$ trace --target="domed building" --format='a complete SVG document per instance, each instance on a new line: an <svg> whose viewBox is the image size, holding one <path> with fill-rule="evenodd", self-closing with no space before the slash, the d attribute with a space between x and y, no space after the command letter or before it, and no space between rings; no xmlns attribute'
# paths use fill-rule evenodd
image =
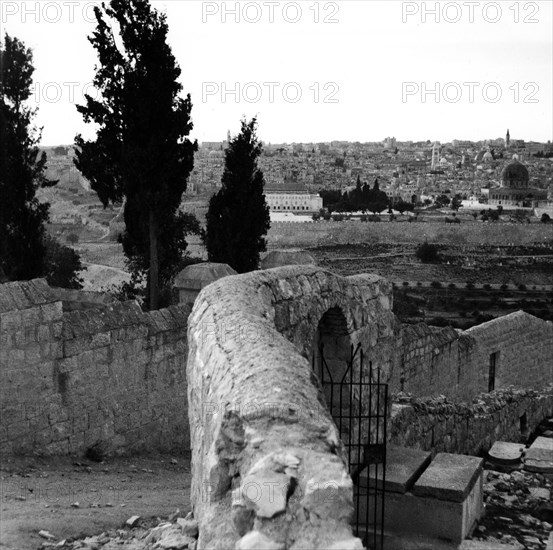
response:
<svg viewBox="0 0 553 550"><path fill-rule="evenodd" d="M538 207L539 203L547 200L547 191L543 189L531 188L529 185L530 178L528 168L523 164L514 156L512 162L506 165L502 171L501 178L501 187L489 190L489 204L496 205L515 207L529 208Z"/></svg>

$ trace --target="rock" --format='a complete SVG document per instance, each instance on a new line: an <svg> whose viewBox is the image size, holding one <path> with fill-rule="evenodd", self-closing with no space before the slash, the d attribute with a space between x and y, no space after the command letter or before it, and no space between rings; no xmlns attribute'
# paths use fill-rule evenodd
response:
<svg viewBox="0 0 553 550"><path fill-rule="evenodd" d="M164 531L173 525L170 523L162 523L156 527L150 530L150 531L144 540L145 544L156 543L160 539Z"/></svg>
<svg viewBox="0 0 553 550"><path fill-rule="evenodd" d="M183 534L176 528L169 528L164 530L156 545L156 547L168 550L183 550L187 548L196 541L194 539Z"/></svg>
<svg viewBox="0 0 553 550"><path fill-rule="evenodd" d="M140 516L135 515L126 520L125 525L129 527L129 528L133 528L137 525L139 520L140 520Z"/></svg>
<svg viewBox="0 0 553 550"><path fill-rule="evenodd" d="M241 505L233 505L231 511L231 518L234 528L239 535L243 536L247 533L253 529L254 522L255 518L255 514L253 510L249 509L245 506Z"/></svg>
<svg viewBox="0 0 553 550"><path fill-rule="evenodd" d="M194 538L198 536L199 530L198 522L192 519L178 518L177 517L176 522L181 528L183 534L189 537Z"/></svg>
<svg viewBox="0 0 553 550"><path fill-rule="evenodd" d="M329 548L329 550L363 550L364 548L362 541L358 538L350 538L345 540L334 542Z"/></svg>
<svg viewBox="0 0 553 550"><path fill-rule="evenodd" d="M530 487L529 489L531 497L534 499L538 499L549 500L550 498L550 490L545 488L534 487Z"/></svg>
<svg viewBox="0 0 553 550"><path fill-rule="evenodd" d="M41 530L38 534L40 537L49 540L54 540L56 537L49 532L45 530Z"/></svg>
<svg viewBox="0 0 553 550"><path fill-rule="evenodd" d="M267 519L285 511L287 503L287 494L290 482L290 477L285 474L280 474L273 471L264 470L258 471L245 477L240 487L240 494L245 503L247 508L253 509L258 517Z"/></svg>
<svg viewBox="0 0 553 550"><path fill-rule="evenodd" d="M285 550L285 545L274 541L258 531L251 531L240 539L236 544L235 550Z"/></svg>

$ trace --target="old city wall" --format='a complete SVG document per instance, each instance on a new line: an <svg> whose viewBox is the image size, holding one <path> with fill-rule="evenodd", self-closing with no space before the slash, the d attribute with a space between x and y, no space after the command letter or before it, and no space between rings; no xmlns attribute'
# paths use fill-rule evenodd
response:
<svg viewBox="0 0 553 550"><path fill-rule="evenodd" d="M363 222L350 220L341 222L323 221L310 223L276 222L272 223L268 236L269 247L308 247L363 243L404 243L408 244L425 242L457 245L465 243L478 245L485 243L498 246L513 243L522 245L545 241L543 224L527 225L503 223L501 225L469 222L458 224L447 224L442 221L398 222ZM548 230L547 238L551 238L551 230Z"/></svg>
<svg viewBox="0 0 553 550"><path fill-rule="evenodd" d="M99 442L105 451L125 452L170 450L175 451L188 449L189 441L186 413L186 384L185 367L187 351L186 331L189 308L184 306L144 314L135 302L113 304L109 299L77 292L69 293L50 288L42 279L26 282L0 285L0 398L1 404L0 449L2 453L30 453L53 454L80 453Z"/></svg>
<svg viewBox="0 0 553 550"><path fill-rule="evenodd" d="M191 494L194 512L200 523L200 548L356 548L362 545L352 537L349 521L353 510L353 489L345 461L345 451L325 404L325 398L309 359L320 339L324 339L334 356L352 343L361 342L368 354L383 358L382 370L390 369L394 319L391 310L391 285L381 278L373 276L340 277L312 266L295 266L225 278L205 288L196 300L189 322L188 390L190 427L192 440L192 483Z"/></svg>
<svg viewBox="0 0 553 550"><path fill-rule="evenodd" d="M426 399L404 397L393 406L390 433L391 442L397 445L422 449L428 451L480 455L488 451L495 441L526 442L526 439L543 419L553 415L553 385L540 390L509 389L496 391L481 395L470 404L452 402L442 397Z"/></svg>
<svg viewBox="0 0 553 550"><path fill-rule="evenodd" d="M440 329L422 324L416 325L400 325L396 330L397 351L391 384L392 392L404 391L419 397L428 397L442 394L453 399L470 401L479 394L489 390L491 355L495 354L495 365L494 388L505 388L510 387L541 389L553 379L553 323L544 321L526 313L519 311L474 327L466 331L458 331L451 328Z"/></svg>

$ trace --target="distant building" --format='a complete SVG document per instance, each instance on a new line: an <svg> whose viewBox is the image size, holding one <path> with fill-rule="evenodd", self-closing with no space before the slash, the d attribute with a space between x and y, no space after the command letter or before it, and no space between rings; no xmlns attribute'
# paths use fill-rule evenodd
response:
<svg viewBox="0 0 553 550"><path fill-rule="evenodd" d="M539 206L547 201L547 190L535 188L530 188L529 183L530 179L528 170L525 165L521 163L515 155L513 161L506 165L501 174L501 187L497 188L493 188L489 190L489 204L494 205L517 207L534 208Z"/></svg>
<svg viewBox="0 0 553 550"><path fill-rule="evenodd" d="M304 184L296 182L279 182L265 185L265 195L268 206L272 212L300 212L304 213L311 212L319 212L323 207L323 201L320 195L309 192Z"/></svg>

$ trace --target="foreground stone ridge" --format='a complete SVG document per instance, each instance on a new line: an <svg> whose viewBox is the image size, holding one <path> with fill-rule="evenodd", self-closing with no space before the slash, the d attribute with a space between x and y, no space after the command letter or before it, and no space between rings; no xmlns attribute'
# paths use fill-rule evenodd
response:
<svg viewBox="0 0 553 550"><path fill-rule="evenodd" d="M226 278L204 289L197 299L189 320L188 392L192 450L192 501L194 513L200 524L199 549L257 548L294 549L362 548L361 540L353 538L349 522L353 511L353 485L347 471L343 445L325 404L325 400L309 360L319 321L327 311L337 307L342 311L353 343L360 341L369 348L378 344L385 348L383 357L391 357L393 326L389 283L376 276L340 277L312 266L294 266Z"/></svg>

